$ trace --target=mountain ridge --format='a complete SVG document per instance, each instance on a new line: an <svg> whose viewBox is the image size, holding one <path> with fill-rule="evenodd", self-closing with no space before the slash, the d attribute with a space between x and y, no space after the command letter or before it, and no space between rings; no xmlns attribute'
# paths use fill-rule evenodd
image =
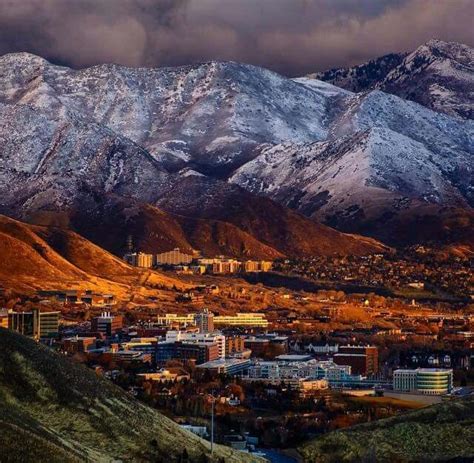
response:
<svg viewBox="0 0 474 463"><path fill-rule="evenodd" d="M250 242L246 234L281 254L289 254L277 236L278 227L284 232L288 224L262 214L276 231L264 239L258 227L249 225L249 216L240 216L243 224L232 221L227 211L246 197L249 203L263 201L256 196L216 193L219 189L228 193L230 181L257 195L263 195L312 218L351 234L363 231L372 237L381 238L380 226L389 215L396 229L401 210L439 207L473 209L473 177L474 127L472 121L446 116L379 90L356 94L310 78L289 79L267 70L233 62L215 62L174 68L136 69L112 65L102 65L78 71L52 65L40 58L25 54L0 57L0 138L3 142L0 163L0 179L4 186L0 212L26 220L50 213L77 212L86 203L91 211L97 211L104 196L114 195L127 201L165 208L167 213L188 217L194 240L219 235L233 253L240 246L244 255L251 248L265 250L260 244ZM196 202L215 202L210 216L204 217ZM277 218L294 217L294 223L303 220L273 205ZM268 165L266 157L269 152L276 153L281 165ZM190 186L194 198L182 185L203 184L201 189ZM395 244L394 236L388 236L388 243ZM351 172L351 163L358 169L358 173Z"/></svg>
<svg viewBox="0 0 474 463"><path fill-rule="evenodd" d="M470 119L474 119L474 53L471 48L466 45L454 42L447 42L433 39L422 45L410 53L394 53L383 56L351 68L337 68L309 75L312 78L319 79L352 91L360 92L377 89L417 102L431 109L453 116Z"/></svg>

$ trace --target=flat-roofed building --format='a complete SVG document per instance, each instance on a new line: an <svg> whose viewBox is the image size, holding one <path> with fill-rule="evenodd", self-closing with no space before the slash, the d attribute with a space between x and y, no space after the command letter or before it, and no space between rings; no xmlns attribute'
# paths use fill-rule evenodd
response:
<svg viewBox="0 0 474 463"><path fill-rule="evenodd" d="M101 316L93 318L91 324L91 330L94 332L102 333L108 336L116 335L115 334L122 329L123 325L123 317L119 315L114 315L110 312L102 312Z"/></svg>
<svg viewBox="0 0 474 463"><path fill-rule="evenodd" d="M157 323L164 325L194 325L195 314L184 314L180 315L173 313L169 313L164 315L157 315Z"/></svg>
<svg viewBox="0 0 474 463"><path fill-rule="evenodd" d="M42 312L38 309L34 309L29 312L20 312L8 311L8 328L21 334L38 339L39 338L53 337L58 335L59 329L59 312Z"/></svg>
<svg viewBox="0 0 474 463"><path fill-rule="evenodd" d="M217 274L238 273L241 269L241 262L233 259L226 259L228 260L223 260L212 263L212 273Z"/></svg>
<svg viewBox="0 0 474 463"><path fill-rule="evenodd" d="M159 342L156 346L156 362L159 364L164 364L170 360L179 360L185 362L193 359L197 365L213 360L217 360L219 357L219 346L215 343L195 343L178 341L178 342L166 342Z"/></svg>
<svg viewBox="0 0 474 463"><path fill-rule="evenodd" d="M378 349L374 346L359 346L348 345L344 346L340 346L338 352L333 357L334 362L340 365L350 365L353 373L369 376L374 375L378 372Z"/></svg>
<svg viewBox="0 0 474 463"><path fill-rule="evenodd" d="M59 322L60 312L54 311L50 312L39 312L39 338L53 337L57 336L59 332Z"/></svg>
<svg viewBox="0 0 474 463"><path fill-rule="evenodd" d="M214 326L232 326L253 327L257 327L268 328L269 323L264 314L254 313L238 313L234 316L222 315L218 316L214 316Z"/></svg>
<svg viewBox="0 0 474 463"><path fill-rule="evenodd" d="M200 333L208 333L214 331L214 314L207 309L202 312L194 315L194 320L195 324L198 328Z"/></svg>
<svg viewBox="0 0 474 463"><path fill-rule="evenodd" d="M225 358L225 336L219 332L209 333L196 333L181 331L171 330L166 333L166 342L176 342L180 341L188 343L193 343L205 345L208 344L216 344L218 347L218 356L221 358Z"/></svg>
<svg viewBox="0 0 474 463"><path fill-rule="evenodd" d="M170 251L161 253L156 255L156 265L187 265L191 263L194 259L194 255L181 252L179 248L176 248Z"/></svg>
<svg viewBox="0 0 474 463"><path fill-rule="evenodd" d="M245 272L267 272L271 270L272 266L272 262L268 261L255 261L249 260L247 261L243 261L242 264L242 271Z"/></svg>
<svg viewBox="0 0 474 463"><path fill-rule="evenodd" d="M265 338L260 338L253 337L245 339L244 344L244 348L251 350L253 356L260 356L264 354L267 350L270 344L270 340Z"/></svg>
<svg viewBox="0 0 474 463"><path fill-rule="evenodd" d="M152 254L148 254L141 252L136 253L129 253L124 256L124 260L128 263L133 266L145 268L151 268L154 263L154 259Z"/></svg>
<svg viewBox="0 0 474 463"><path fill-rule="evenodd" d="M245 346L244 344L245 338L241 336L235 335L231 336L226 336L226 356L228 356L239 352L243 352L245 350Z"/></svg>
<svg viewBox="0 0 474 463"><path fill-rule="evenodd" d="M95 349L96 345L96 337L80 337L76 336L76 337L67 338L62 341L62 346L63 350L69 354L74 354L80 352L86 352L91 349Z"/></svg>
<svg viewBox="0 0 474 463"><path fill-rule="evenodd" d="M222 374L226 374L230 376L238 376L243 374L247 372L251 364L250 360L246 359L222 359L210 361L202 364L197 367L202 370L206 370L215 375Z"/></svg>
<svg viewBox="0 0 474 463"><path fill-rule="evenodd" d="M441 395L450 393L453 387L453 369L424 368L416 369L399 369L394 371L393 378L393 388L395 392L416 393L426 395Z"/></svg>

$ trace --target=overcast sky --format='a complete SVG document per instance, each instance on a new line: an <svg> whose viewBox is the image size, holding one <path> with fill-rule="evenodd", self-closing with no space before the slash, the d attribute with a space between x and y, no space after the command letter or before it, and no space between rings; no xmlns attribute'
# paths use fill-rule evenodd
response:
<svg viewBox="0 0 474 463"><path fill-rule="evenodd" d="M28 51L42 56L54 62L78 68L108 62L112 62L132 66L161 66L185 64L211 60L235 60L259 65L293 76L330 68L357 64L392 51L409 51L432 38L462 42L474 47L474 0L0 0L0 54L19 51Z"/></svg>

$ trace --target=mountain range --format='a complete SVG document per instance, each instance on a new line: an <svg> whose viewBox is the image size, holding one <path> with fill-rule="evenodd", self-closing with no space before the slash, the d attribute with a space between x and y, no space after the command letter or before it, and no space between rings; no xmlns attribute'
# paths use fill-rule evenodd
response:
<svg viewBox="0 0 474 463"><path fill-rule="evenodd" d="M114 253L122 253L129 233L142 250L159 251L178 246L184 249L199 248L205 253L270 258L294 255L379 252L385 247L377 241L353 234L358 232L396 246L420 242L470 245L466 226L473 222L474 189L473 172L474 123L471 118L472 49L460 44L432 41L410 54L379 59L359 71L332 71L317 77L347 88L347 90L309 76L292 80L258 67L232 62L213 62L174 68L149 69L104 65L78 71L51 64L39 57L24 53L0 56L0 213L38 224L70 227ZM424 95L427 81L448 79L453 96L446 100L444 92L431 92L429 101L416 97L407 87L419 81L419 93ZM438 220L436 237L423 227L414 235L413 224ZM445 226L461 215L461 232ZM392 90L381 85L390 77ZM395 81L408 92L395 91Z"/></svg>

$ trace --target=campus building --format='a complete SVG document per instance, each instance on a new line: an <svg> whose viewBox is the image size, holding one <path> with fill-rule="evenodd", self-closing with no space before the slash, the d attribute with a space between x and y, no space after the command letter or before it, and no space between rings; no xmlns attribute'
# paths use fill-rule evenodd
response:
<svg viewBox="0 0 474 463"><path fill-rule="evenodd" d="M169 313L161 316L159 314L157 317L157 323L163 325L183 325L185 326L194 324L195 314L186 314L180 315L173 313Z"/></svg>
<svg viewBox="0 0 474 463"><path fill-rule="evenodd" d="M59 312L42 312L38 309L34 309L30 312L20 312L8 311L8 328L21 334L37 339L57 336L59 331Z"/></svg>
<svg viewBox="0 0 474 463"><path fill-rule="evenodd" d="M166 342L179 342L192 343L201 345L216 344L218 347L218 358L225 358L226 347L225 336L218 332L214 333L195 333L180 331L171 330L166 333Z"/></svg>
<svg viewBox="0 0 474 463"><path fill-rule="evenodd" d="M258 327L267 328L269 324L264 314L254 313L238 313L234 316L226 316L228 315L216 316L214 318L214 326L231 326L254 327Z"/></svg>
<svg viewBox="0 0 474 463"><path fill-rule="evenodd" d="M198 329L200 333L208 333L214 331L214 314L207 309L202 312L194 315L194 322Z"/></svg>
<svg viewBox="0 0 474 463"><path fill-rule="evenodd" d="M377 374L378 370L378 349L374 346L359 346L348 345L344 346L340 346L337 353L332 357L334 362L339 365L347 365L351 366L352 372L355 374L360 374L366 376L371 376Z"/></svg>
<svg viewBox="0 0 474 463"><path fill-rule="evenodd" d="M119 315L113 315L109 312L102 312L101 316L93 318L91 324L91 331L105 334L107 336L112 336L122 329L123 325L123 317Z"/></svg>
<svg viewBox="0 0 474 463"><path fill-rule="evenodd" d="M214 360L219 359L219 346L215 343L194 343L177 341L179 342L161 342L156 345L156 362L160 365L165 363L170 360L179 360L185 362L191 360L195 361L197 365Z"/></svg>
<svg viewBox="0 0 474 463"><path fill-rule="evenodd" d="M238 376L246 373L250 365L250 360L246 359L222 359L210 361L200 365L197 367L201 370L205 370L209 372L214 375L223 374L234 376Z"/></svg>
<svg viewBox="0 0 474 463"><path fill-rule="evenodd" d="M416 369L399 369L394 371L393 378L393 388L395 392L416 393L426 395L441 395L450 393L453 387L453 369L422 368Z"/></svg>
<svg viewBox="0 0 474 463"><path fill-rule="evenodd" d="M176 248L171 251L161 253L156 255L156 265L171 265L175 266L180 265L189 265L193 260L195 256L181 252L179 248Z"/></svg>

